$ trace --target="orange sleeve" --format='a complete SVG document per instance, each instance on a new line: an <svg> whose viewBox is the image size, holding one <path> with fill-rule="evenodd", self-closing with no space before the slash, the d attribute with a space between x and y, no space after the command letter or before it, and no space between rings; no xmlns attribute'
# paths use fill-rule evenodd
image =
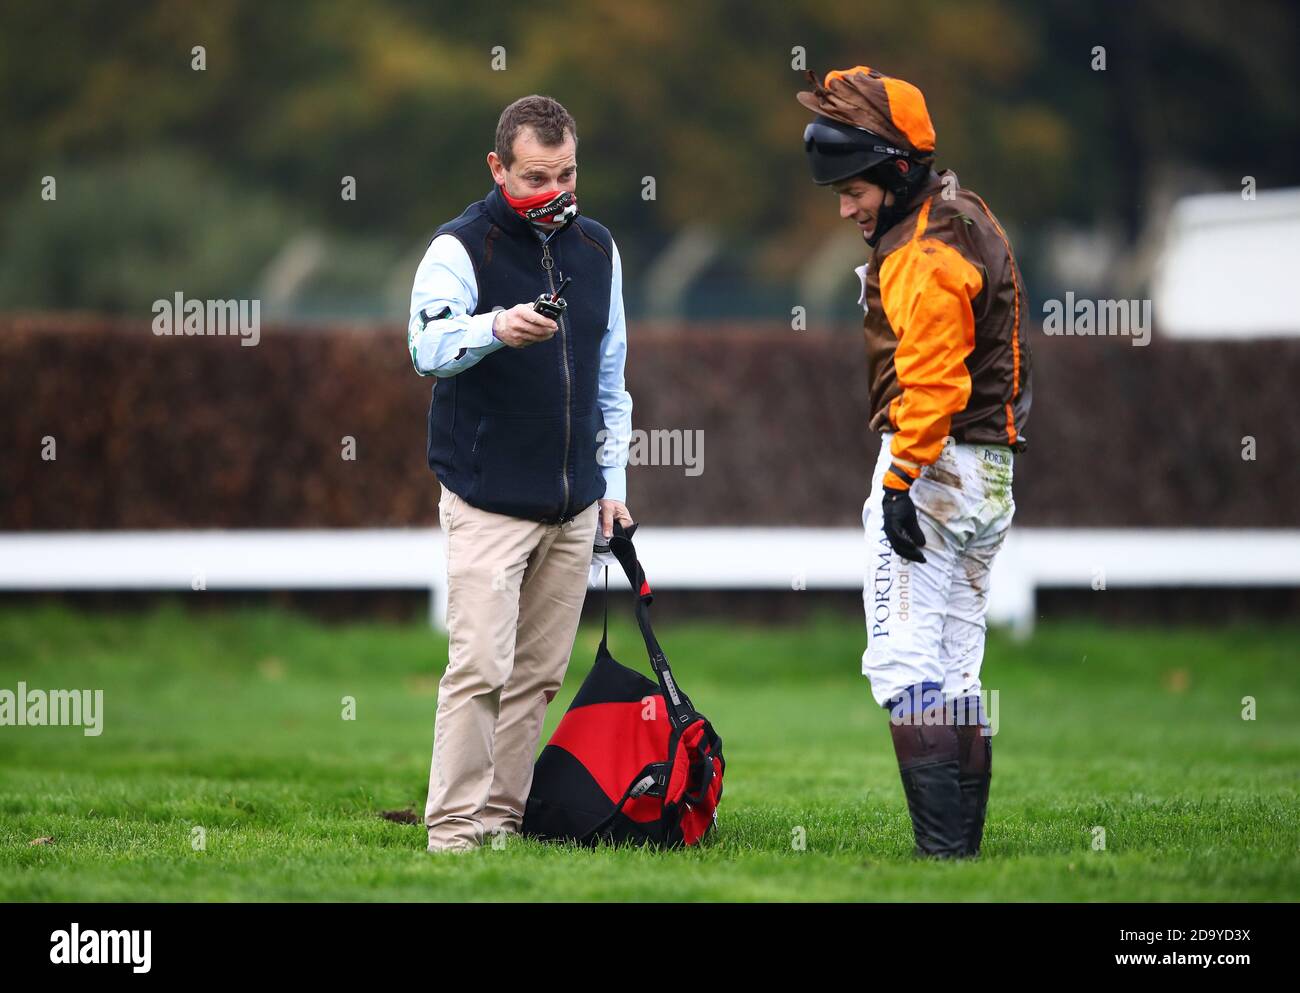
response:
<svg viewBox="0 0 1300 993"><path fill-rule="evenodd" d="M896 463L911 477L936 460L950 429L952 416L964 409L971 393L970 376L964 362L974 348L975 328L972 302L984 286L981 274L956 248L931 238L912 241L886 258L880 272L881 304L898 340L893 359L901 393L890 405L890 416L896 428L890 449Z"/></svg>

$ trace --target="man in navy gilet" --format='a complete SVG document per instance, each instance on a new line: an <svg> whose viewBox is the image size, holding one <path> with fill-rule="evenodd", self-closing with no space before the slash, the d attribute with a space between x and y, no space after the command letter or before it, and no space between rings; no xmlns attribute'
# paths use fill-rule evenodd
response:
<svg viewBox="0 0 1300 993"><path fill-rule="evenodd" d="M620 257L608 230L576 210L576 123L558 101L529 95L504 109L487 160L494 184L487 196L438 229L417 271L407 341L416 372L436 377L428 423L428 462L441 483L440 520L447 537L449 662L439 688L425 824L431 852L468 850L483 843L485 835L519 831L545 711L563 681L587 587L597 527L610 536L614 520L633 522L624 501L632 400L623 385L626 342ZM551 318L534 306L541 295L553 299L563 286L564 309Z"/></svg>

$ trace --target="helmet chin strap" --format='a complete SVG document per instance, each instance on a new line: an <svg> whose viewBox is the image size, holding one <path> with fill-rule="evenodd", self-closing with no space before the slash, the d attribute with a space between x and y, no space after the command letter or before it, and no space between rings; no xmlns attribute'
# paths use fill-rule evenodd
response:
<svg viewBox="0 0 1300 993"><path fill-rule="evenodd" d="M882 206L877 215L877 222L871 236L864 239L870 247L875 248L885 233L910 212L911 202L930 171L928 167L913 163L907 173L892 172L881 176L877 170L871 170L867 175L868 180L883 186L886 190L894 194L894 202L887 206ZM892 162L887 168L894 169Z"/></svg>
<svg viewBox="0 0 1300 993"><path fill-rule="evenodd" d="M877 222L870 236L865 238L867 244L872 248L876 247L884 234L907 214L907 205L911 198L903 200L896 197L895 202L887 207L882 207L877 214Z"/></svg>

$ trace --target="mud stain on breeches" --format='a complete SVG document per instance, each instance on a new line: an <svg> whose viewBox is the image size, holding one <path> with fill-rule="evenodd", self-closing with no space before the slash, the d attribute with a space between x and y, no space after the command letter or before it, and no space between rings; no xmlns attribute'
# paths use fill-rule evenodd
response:
<svg viewBox="0 0 1300 993"><path fill-rule="evenodd" d="M962 557L961 562L967 580L971 588L977 595L981 595L986 591L990 566L988 562L979 559L968 554Z"/></svg>
<svg viewBox="0 0 1300 993"><path fill-rule="evenodd" d="M925 478L938 484L945 485L957 490L963 490L962 480L959 475L939 467L936 463L925 468Z"/></svg>

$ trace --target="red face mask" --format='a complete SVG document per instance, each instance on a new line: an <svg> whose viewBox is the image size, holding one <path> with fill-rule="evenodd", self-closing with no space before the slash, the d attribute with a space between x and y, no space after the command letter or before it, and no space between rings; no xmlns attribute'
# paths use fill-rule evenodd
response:
<svg viewBox="0 0 1300 993"><path fill-rule="evenodd" d="M559 226L578 213L576 195L567 191L552 192L548 191L522 198L513 197L502 184L500 189L508 204L525 220L536 223Z"/></svg>

